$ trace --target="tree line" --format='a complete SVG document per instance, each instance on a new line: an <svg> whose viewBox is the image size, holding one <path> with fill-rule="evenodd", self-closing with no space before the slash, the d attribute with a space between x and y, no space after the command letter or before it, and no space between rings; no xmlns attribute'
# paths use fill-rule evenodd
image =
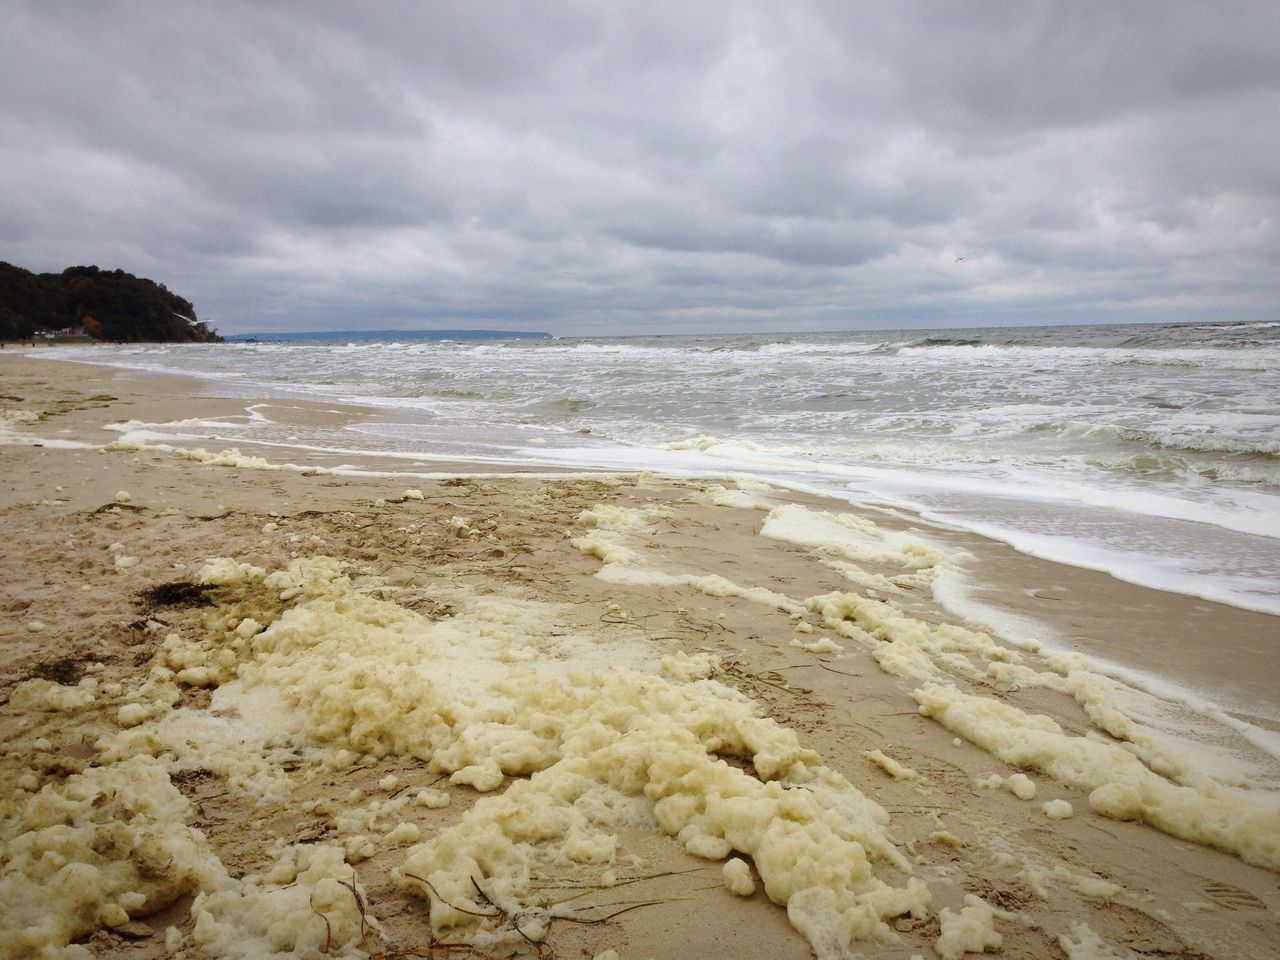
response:
<svg viewBox="0 0 1280 960"><path fill-rule="evenodd" d="M0 261L0 340L28 340L43 330L54 332L69 329L81 331L93 339L114 342L221 342L221 338L198 319L193 305L161 284L120 270L104 270L96 266L72 266L59 273L37 273Z"/></svg>

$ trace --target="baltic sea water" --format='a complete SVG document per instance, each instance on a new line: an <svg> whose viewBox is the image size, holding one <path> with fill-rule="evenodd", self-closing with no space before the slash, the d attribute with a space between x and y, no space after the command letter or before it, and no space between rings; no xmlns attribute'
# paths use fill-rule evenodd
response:
<svg viewBox="0 0 1280 960"><path fill-rule="evenodd" d="M243 396L288 396L374 405L383 415L338 431L285 429L262 411L235 421L154 427L230 447L245 442L446 459L741 474L805 486L852 500L894 504L1006 542L1027 553L1103 571L1145 585L1280 615L1280 323L1209 323L915 331L462 341L378 340L61 348L49 355L208 378Z"/></svg>

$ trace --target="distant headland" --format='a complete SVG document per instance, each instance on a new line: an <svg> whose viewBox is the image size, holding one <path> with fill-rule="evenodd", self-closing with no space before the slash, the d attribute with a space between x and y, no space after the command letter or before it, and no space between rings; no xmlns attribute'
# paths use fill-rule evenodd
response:
<svg viewBox="0 0 1280 960"><path fill-rule="evenodd" d="M198 318L191 302L167 289L163 284L118 270L105 270L95 266L71 266L59 273L37 273L0 261L0 340L55 340L127 342L221 342L221 338Z"/></svg>
<svg viewBox="0 0 1280 960"><path fill-rule="evenodd" d="M392 329L388 330L364 330L285 332L229 335L226 342L344 342L414 340L467 340L549 338L552 334L545 332L479 329Z"/></svg>

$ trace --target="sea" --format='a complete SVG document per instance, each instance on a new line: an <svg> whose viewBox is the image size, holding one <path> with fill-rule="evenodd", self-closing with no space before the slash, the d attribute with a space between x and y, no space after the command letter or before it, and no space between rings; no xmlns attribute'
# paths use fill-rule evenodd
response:
<svg viewBox="0 0 1280 960"><path fill-rule="evenodd" d="M161 436L198 437L204 445L272 444L286 461L289 449L395 456L419 465L467 458L483 465L580 467L746 476L865 503L897 506L1002 541L1027 554L1101 571L1146 586L1280 616L1280 322L1252 322L765 334L426 341L383 332L373 339L269 343L60 347L44 355L203 378L234 395L359 403L378 408L381 415L339 428L277 423L266 406L252 407L243 419L153 427Z"/></svg>

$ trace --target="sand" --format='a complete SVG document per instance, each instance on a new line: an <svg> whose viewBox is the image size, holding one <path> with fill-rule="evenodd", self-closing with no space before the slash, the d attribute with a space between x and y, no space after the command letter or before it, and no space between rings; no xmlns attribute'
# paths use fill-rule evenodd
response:
<svg viewBox="0 0 1280 960"><path fill-rule="evenodd" d="M121 436L107 424L239 414L248 400L215 396L194 382L6 355L0 356L3 422L0 718L4 861L0 955L95 956L440 956L477 943L496 954L647 957L961 956L966 949L1010 957L1280 956L1280 822L1272 799L1280 770L1233 717L1275 726L1274 619L1121 584L1103 575L1056 566L910 516L852 508L783 490L641 475L515 474L451 465L360 462L375 477L333 474L334 459L266 449L199 461L157 448L102 450ZM1114 685L1093 663L1052 659L1065 648L1174 680L1199 672L1235 715ZM923 543L972 581L1009 639L938 604ZM375 412L290 401L271 410L304 423L370 417ZM849 539L760 536L797 519ZM1095 759L1066 765L1060 748Z"/></svg>

